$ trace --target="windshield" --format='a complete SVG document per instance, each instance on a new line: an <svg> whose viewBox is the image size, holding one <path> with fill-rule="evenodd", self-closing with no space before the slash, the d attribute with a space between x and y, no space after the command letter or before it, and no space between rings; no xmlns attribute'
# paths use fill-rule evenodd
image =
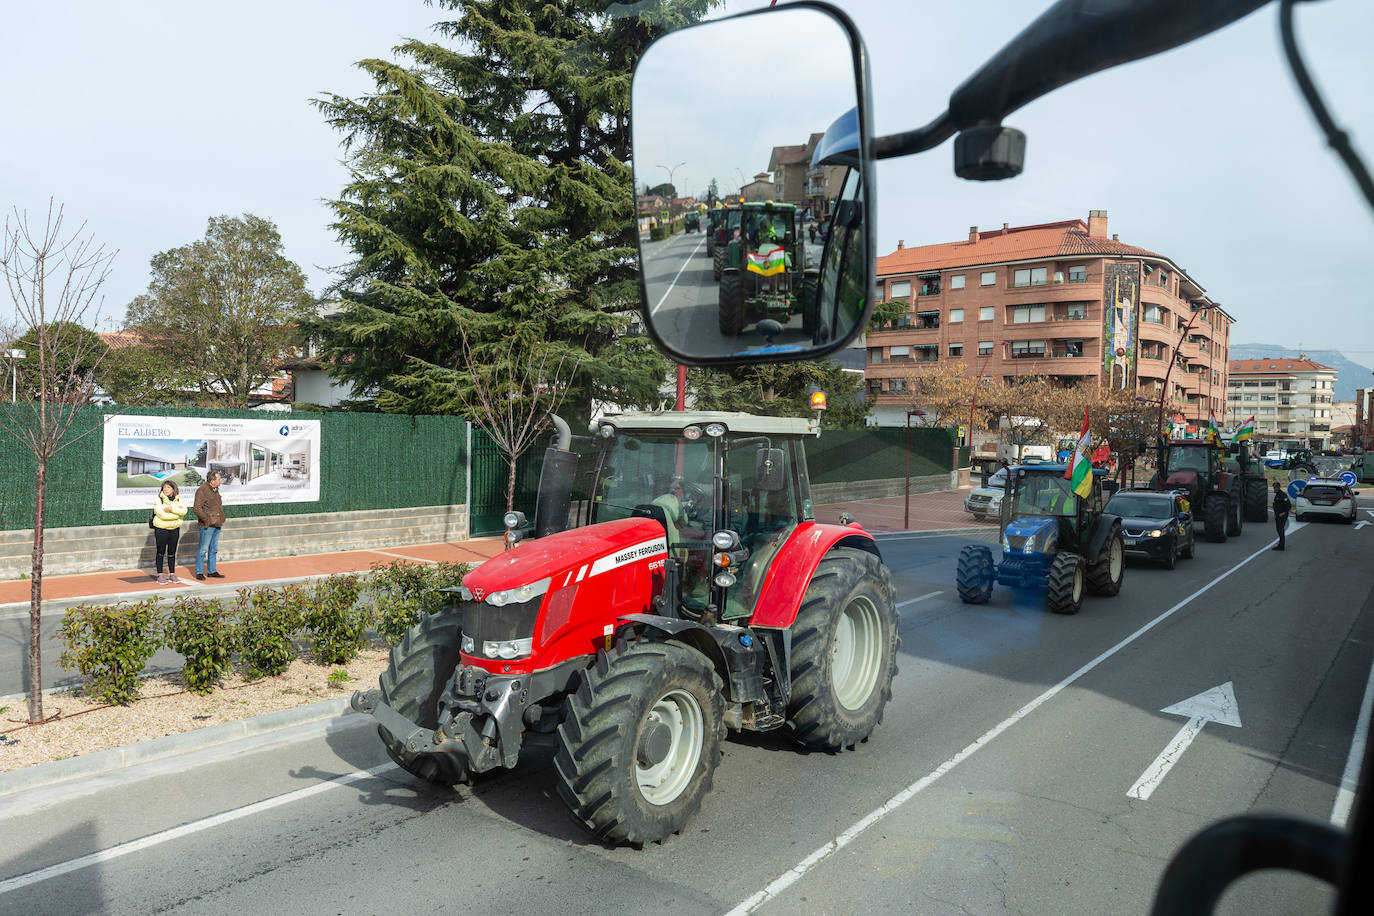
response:
<svg viewBox="0 0 1374 916"><path fill-rule="evenodd" d="M1019 475L1015 486L1013 498L1012 517L1048 515L1070 517L1076 514L1076 498L1072 490L1072 483L1060 473L1050 474L1027 474Z"/></svg>
<svg viewBox="0 0 1374 916"><path fill-rule="evenodd" d="M620 433L610 439L602 461L594 521L605 521L629 517L642 507L655 506L665 509L668 519L678 525L705 512L705 525L710 526L710 500L713 488L714 439L703 438L693 441L671 436L659 437Z"/></svg>
<svg viewBox="0 0 1374 916"><path fill-rule="evenodd" d="M1204 447L1179 447L1171 446L1169 450L1167 468L1168 472L1191 470L1201 472L1208 472L1209 464L1208 449Z"/></svg>
<svg viewBox="0 0 1374 916"><path fill-rule="evenodd" d="M1306 499L1339 499L1344 498L1346 494L1344 488L1326 485L1309 484L1301 490L1300 495Z"/></svg>
<svg viewBox="0 0 1374 916"><path fill-rule="evenodd" d="M1124 516L1157 519L1166 519L1171 517L1173 513L1172 500L1167 498L1119 495L1114 497L1106 504L1105 511L1109 514Z"/></svg>

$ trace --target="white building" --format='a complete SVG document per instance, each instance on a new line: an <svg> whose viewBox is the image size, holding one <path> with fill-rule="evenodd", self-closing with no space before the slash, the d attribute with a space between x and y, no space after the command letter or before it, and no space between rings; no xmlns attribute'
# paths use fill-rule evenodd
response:
<svg viewBox="0 0 1374 916"><path fill-rule="evenodd" d="M1262 441L1296 438L1315 450L1329 447L1333 422L1334 387L1338 376L1337 370L1311 360L1301 353L1297 358L1277 358L1234 360L1230 362L1225 423L1233 429L1252 415L1256 418L1256 438Z"/></svg>

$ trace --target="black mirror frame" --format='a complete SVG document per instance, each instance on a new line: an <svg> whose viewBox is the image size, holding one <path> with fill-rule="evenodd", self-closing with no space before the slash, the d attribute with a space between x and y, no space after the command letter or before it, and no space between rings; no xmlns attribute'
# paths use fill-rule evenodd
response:
<svg viewBox="0 0 1374 916"><path fill-rule="evenodd" d="M640 268L638 280L641 322L656 348L675 362L691 367L721 367L802 361L823 358L845 347L866 330L875 304L876 258L876 209L875 160L871 113L872 109L868 56L861 34L849 16L840 8L822 0L797 0L782 7L765 7L687 27L693 28L747 17L807 8L827 14L842 28L850 40L856 88L860 151L859 171L861 195L864 202L865 288L864 307L853 329L843 336L800 352L760 353L742 356L696 357L683 353L668 344L657 331L650 317L647 287L642 266L644 262L643 239L635 232L636 255ZM657 42L683 30L674 30L658 37L649 44L636 62L631 85L631 98L639 64Z"/></svg>

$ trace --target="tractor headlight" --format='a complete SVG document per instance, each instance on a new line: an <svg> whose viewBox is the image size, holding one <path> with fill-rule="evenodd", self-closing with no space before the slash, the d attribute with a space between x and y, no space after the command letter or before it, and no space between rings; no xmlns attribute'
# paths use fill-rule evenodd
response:
<svg viewBox="0 0 1374 916"><path fill-rule="evenodd" d="M1010 552L1012 549L1008 536L1004 533L1001 539L1001 546L1005 552Z"/></svg>
<svg viewBox="0 0 1374 916"><path fill-rule="evenodd" d="M702 431L700 427L695 425L691 425L684 428L682 432L683 435L687 440L692 441L698 440L702 435Z"/></svg>
<svg viewBox="0 0 1374 916"><path fill-rule="evenodd" d="M519 511L512 511L504 514L503 519L504 526L508 529L515 529L524 527L526 520L524 513Z"/></svg>
<svg viewBox="0 0 1374 916"><path fill-rule="evenodd" d="M465 634L461 638L461 651L466 654L471 655L476 651L474 638Z"/></svg>
<svg viewBox="0 0 1374 916"><path fill-rule="evenodd" d="M1152 538L1158 538L1163 536L1165 532L1161 529L1152 529L1146 533L1146 536Z"/></svg>
<svg viewBox="0 0 1374 916"><path fill-rule="evenodd" d="M714 533L712 536L712 545L719 551L728 551L736 549L740 544L740 540L738 534L732 530L724 529Z"/></svg>
<svg viewBox="0 0 1374 916"><path fill-rule="evenodd" d="M483 655L492 658L499 658L508 660L530 655L532 651L532 638L490 641L483 642Z"/></svg>
<svg viewBox="0 0 1374 916"><path fill-rule="evenodd" d="M727 571L721 571L714 578L715 585L724 588L728 588L736 584L737 581L735 576Z"/></svg>
<svg viewBox="0 0 1374 916"><path fill-rule="evenodd" d="M706 435L713 438L718 438L724 435L726 431L725 426L720 423L710 423L705 426L704 430Z"/></svg>
<svg viewBox="0 0 1374 916"><path fill-rule="evenodd" d="M502 607L508 604L526 602L546 593L551 583L551 578L547 577L536 582L515 588L494 592L487 597L486 602L495 607Z"/></svg>

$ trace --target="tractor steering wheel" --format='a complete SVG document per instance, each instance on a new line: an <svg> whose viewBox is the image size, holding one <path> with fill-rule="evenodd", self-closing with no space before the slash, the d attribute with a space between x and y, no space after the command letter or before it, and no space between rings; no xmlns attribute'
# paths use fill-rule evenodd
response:
<svg viewBox="0 0 1374 916"><path fill-rule="evenodd" d="M682 493L682 502L684 517L688 519L695 519L699 514L702 507L710 505L710 496L704 489L696 485L680 479L676 484Z"/></svg>

